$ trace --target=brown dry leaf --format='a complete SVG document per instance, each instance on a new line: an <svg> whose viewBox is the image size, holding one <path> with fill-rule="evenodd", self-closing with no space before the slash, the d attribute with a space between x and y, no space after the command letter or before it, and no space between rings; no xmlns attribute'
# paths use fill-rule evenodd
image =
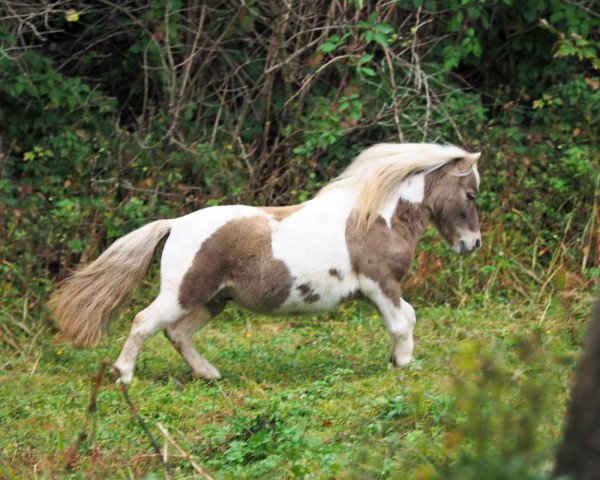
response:
<svg viewBox="0 0 600 480"><path fill-rule="evenodd" d="M150 189L151 188L154 186L154 179L151 177L147 177L149 178L144 179L139 182L139 187L142 188Z"/></svg>
<svg viewBox="0 0 600 480"><path fill-rule="evenodd" d="M322 62L323 58L323 54L320 52L316 52L310 56L307 61L308 65L313 68L315 68L319 66Z"/></svg>
<svg viewBox="0 0 600 480"><path fill-rule="evenodd" d="M595 90L600 88L600 81L596 80L598 79L586 77L584 80L591 88Z"/></svg>
<svg viewBox="0 0 600 480"><path fill-rule="evenodd" d="M89 139L89 135L88 134L85 130L81 129L76 129L75 132L78 137L82 140L84 140L84 141Z"/></svg>
<svg viewBox="0 0 600 480"><path fill-rule="evenodd" d="M447 448L452 448L459 444L463 437L462 433L460 431L456 430L452 430L450 431L449 431L446 437L444 444Z"/></svg>
<svg viewBox="0 0 600 480"><path fill-rule="evenodd" d="M75 467L78 457L79 457L78 452L78 444L76 443L67 449L64 453L64 463L67 469L71 470Z"/></svg>

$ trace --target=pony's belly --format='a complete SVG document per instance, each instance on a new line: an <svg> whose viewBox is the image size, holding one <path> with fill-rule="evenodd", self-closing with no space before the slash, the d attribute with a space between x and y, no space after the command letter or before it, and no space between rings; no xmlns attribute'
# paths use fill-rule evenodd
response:
<svg viewBox="0 0 600 480"><path fill-rule="evenodd" d="M280 304L275 304L269 292L264 290L259 295L247 288L247 285L234 284L222 290L217 296L222 300L231 300L246 309L269 315L297 315L324 311L335 307L345 300L355 298L359 289L358 280L348 274L345 278L326 272L328 277L335 277L331 279L327 278L320 281L319 276L311 279L305 278L301 280L295 277L284 300ZM262 283L260 278L254 278L255 283Z"/></svg>
<svg viewBox="0 0 600 480"><path fill-rule="evenodd" d="M292 287L289 297L284 301L282 305L273 311L274 314L288 315L317 312L328 310L335 307L344 301L355 296L359 288L358 282L353 275L346 274L345 278L326 272L327 278L306 279L300 279L296 278Z"/></svg>

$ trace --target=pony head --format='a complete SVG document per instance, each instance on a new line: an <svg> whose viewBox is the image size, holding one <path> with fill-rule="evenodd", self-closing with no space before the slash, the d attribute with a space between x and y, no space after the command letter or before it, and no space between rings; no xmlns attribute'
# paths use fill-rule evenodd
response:
<svg viewBox="0 0 600 480"><path fill-rule="evenodd" d="M325 193L333 189L344 188L355 193L355 202L352 219L359 230L368 231L390 206L394 209L399 200L407 201L423 211L428 219L432 219L437 228L457 253L467 253L481 247L481 236L475 202L479 181L476 163L481 154L471 153L453 145L423 144L410 143L402 144L382 143L366 149L336 178L320 192Z"/></svg>
<svg viewBox="0 0 600 480"><path fill-rule="evenodd" d="M480 158L480 153L466 155L448 162L439 168L429 173L426 188L425 202L430 212L432 220L443 237L452 247L456 253L464 254L469 253L481 247L481 235L476 207L476 199L480 181L476 161Z"/></svg>

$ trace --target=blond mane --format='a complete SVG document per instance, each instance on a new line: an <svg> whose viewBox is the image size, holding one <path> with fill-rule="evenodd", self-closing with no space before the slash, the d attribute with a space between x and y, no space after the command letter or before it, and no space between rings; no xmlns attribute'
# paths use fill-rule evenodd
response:
<svg viewBox="0 0 600 480"><path fill-rule="evenodd" d="M420 143L407 143L403 144L381 143L368 148L361 152L349 166L337 177L320 191L319 195L333 189L340 188L350 189L357 192L356 202L354 212L356 222L359 227L367 228L374 222L383 206L394 196L401 183L409 176L417 172L434 170L451 161L458 158L466 158L474 162L479 158L479 154L472 154L456 146Z"/></svg>

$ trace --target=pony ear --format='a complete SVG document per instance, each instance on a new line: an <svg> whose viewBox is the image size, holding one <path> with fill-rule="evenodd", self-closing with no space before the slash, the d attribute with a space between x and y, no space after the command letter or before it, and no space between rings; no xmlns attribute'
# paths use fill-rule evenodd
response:
<svg viewBox="0 0 600 480"><path fill-rule="evenodd" d="M476 153L471 153L467 154L463 157L455 159L454 163L457 168L462 171L466 171L471 170L481 156L481 151Z"/></svg>
<svg viewBox="0 0 600 480"><path fill-rule="evenodd" d="M452 162L453 167L461 171L466 171L470 170L481 156L481 151L476 153L469 153L461 157L455 158Z"/></svg>
<svg viewBox="0 0 600 480"><path fill-rule="evenodd" d="M464 158L467 168L471 168L479 159L481 155L481 151L476 153L469 154L464 157Z"/></svg>

